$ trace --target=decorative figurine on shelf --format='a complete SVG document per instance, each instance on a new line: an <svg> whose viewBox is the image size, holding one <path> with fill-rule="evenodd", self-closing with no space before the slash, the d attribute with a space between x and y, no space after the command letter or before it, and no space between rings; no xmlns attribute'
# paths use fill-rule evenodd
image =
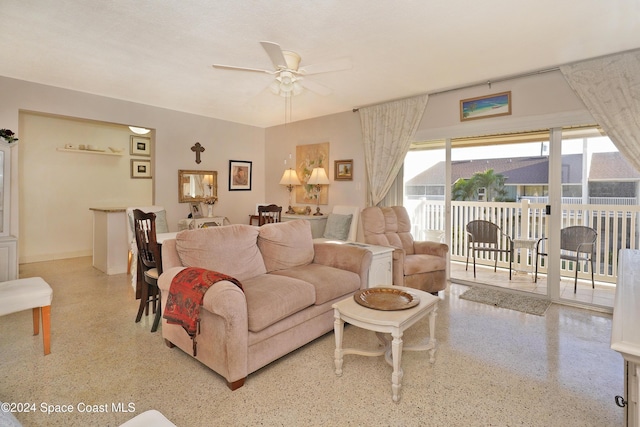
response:
<svg viewBox="0 0 640 427"><path fill-rule="evenodd" d="M217 196L213 196L205 198L204 202L207 206L208 210L207 215L207 217L213 217L213 207L217 201L218 200Z"/></svg>
<svg viewBox="0 0 640 427"><path fill-rule="evenodd" d="M0 137L4 139L7 143L12 143L18 141L18 138L15 137L15 133L8 129L0 129Z"/></svg>

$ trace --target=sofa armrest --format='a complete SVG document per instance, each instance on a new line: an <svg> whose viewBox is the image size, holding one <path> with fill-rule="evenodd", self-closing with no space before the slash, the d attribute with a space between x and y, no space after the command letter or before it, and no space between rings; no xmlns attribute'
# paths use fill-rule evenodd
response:
<svg viewBox="0 0 640 427"><path fill-rule="evenodd" d="M430 241L414 241L414 253L419 254L425 254L437 256L442 257L446 257L449 251L448 245L442 243Z"/></svg>
<svg viewBox="0 0 640 427"><path fill-rule="evenodd" d="M248 323L247 305L244 293L238 286L231 282L225 280L216 283L207 290L203 298L202 307L212 313L220 316L226 319L234 325L238 323L238 319L242 319L240 323L244 322L244 336L248 329ZM169 292L172 281L176 275L187 267L172 267L161 274L158 281L158 285L163 293Z"/></svg>
<svg viewBox="0 0 640 427"><path fill-rule="evenodd" d="M225 378L230 385L245 378L248 374L248 315L246 299L243 291L236 285L226 280L215 283L205 293L200 314L203 325L199 342L198 358ZM163 320L162 336L173 344L177 345L184 351L190 354L192 343L183 328L177 325L165 324ZM162 294L164 307L173 278L187 267L172 267L162 273L158 281Z"/></svg>
<svg viewBox="0 0 640 427"><path fill-rule="evenodd" d="M368 281L368 274L373 255L369 250L359 247L346 244L322 243L314 243L314 256L313 263L320 264L353 272L359 275L361 279L361 288L366 288Z"/></svg>

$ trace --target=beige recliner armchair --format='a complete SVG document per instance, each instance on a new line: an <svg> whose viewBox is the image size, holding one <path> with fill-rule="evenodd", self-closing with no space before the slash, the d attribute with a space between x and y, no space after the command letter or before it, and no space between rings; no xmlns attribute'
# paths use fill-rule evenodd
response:
<svg viewBox="0 0 640 427"><path fill-rule="evenodd" d="M414 241L410 232L411 224L407 211L402 205L392 207L370 207L363 210L360 216L364 234L365 243L395 248L393 255L393 284L397 286L405 286L422 290L431 293L435 293L446 288L446 271L448 246L442 243L427 241Z"/></svg>

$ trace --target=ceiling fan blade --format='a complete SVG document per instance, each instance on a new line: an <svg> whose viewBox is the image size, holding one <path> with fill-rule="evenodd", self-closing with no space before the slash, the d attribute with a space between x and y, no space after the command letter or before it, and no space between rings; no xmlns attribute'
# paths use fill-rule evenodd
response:
<svg viewBox="0 0 640 427"><path fill-rule="evenodd" d="M233 70L240 71L258 72L262 73L271 74L271 75L275 74L275 71L260 69L233 66L218 64L213 64L213 67L217 69Z"/></svg>
<svg viewBox="0 0 640 427"><path fill-rule="evenodd" d="M304 75L309 75L329 72L346 70L352 68L352 64L350 59L345 57L333 61L305 66L300 69L300 73Z"/></svg>
<svg viewBox="0 0 640 427"><path fill-rule="evenodd" d="M270 42L266 41L261 41L260 43L264 49L267 53L276 69L287 68L287 64L281 48L277 43Z"/></svg>
<svg viewBox="0 0 640 427"><path fill-rule="evenodd" d="M311 91L320 95L328 95L332 93L332 90L325 86L315 81L304 78L299 78L298 81L303 87Z"/></svg>

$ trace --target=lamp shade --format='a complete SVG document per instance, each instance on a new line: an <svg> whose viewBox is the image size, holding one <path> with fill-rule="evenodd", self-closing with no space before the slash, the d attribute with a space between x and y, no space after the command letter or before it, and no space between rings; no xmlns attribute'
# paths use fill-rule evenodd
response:
<svg viewBox="0 0 640 427"><path fill-rule="evenodd" d="M327 176L325 169L321 167L317 168L314 168L307 183L311 185L326 185L331 184Z"/></svg>
<svg viewBox="0 0 640 427"><path fill-rule="evenodd" d="M285 171L281 179L279 184L282 185L290 186L301 185L301 183L298 178L297 173L292 169L290 168L286 170Z"/></svg>

